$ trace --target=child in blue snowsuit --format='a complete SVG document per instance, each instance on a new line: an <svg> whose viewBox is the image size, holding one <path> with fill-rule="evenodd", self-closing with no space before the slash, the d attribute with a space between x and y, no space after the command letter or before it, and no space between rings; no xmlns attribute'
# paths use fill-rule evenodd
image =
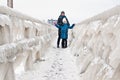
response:
<svg viewBox="0 0 120 80"><path fill-rule="evenodd" d="M75 25L74 23L72 26L68 26L67 21L64 17L63 19L63 24L64 25L60 26L57 24L55 25L56 27L61 29L60 36L60 37L62 40L62 48L67 48L67 44L68 34L68 29L72 29Z"/></svg>

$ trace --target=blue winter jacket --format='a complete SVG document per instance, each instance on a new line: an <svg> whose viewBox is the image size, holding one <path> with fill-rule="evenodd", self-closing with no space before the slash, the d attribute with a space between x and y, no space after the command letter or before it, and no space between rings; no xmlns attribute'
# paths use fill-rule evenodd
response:
<svg viewBox="0 0 120 80"><path fill-rule="evenodd" d="M61 29L60 36L60 38L65 39L69 38L68 37L68 29L72 29L73 28L75 24L71 25L73 26L68 26L68 24L64 24L63 26L59 26L58 24L55 25L56 27Z"/></svg>

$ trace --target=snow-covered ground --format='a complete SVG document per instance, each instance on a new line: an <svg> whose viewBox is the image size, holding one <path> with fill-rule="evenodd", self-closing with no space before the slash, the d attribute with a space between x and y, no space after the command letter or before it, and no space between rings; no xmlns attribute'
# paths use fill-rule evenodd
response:
<svg viewBox="0 0 120 80"><path fill-rule="evenodd" d="M79 80L79 76L78 71L76 64L75 57L71 54L70 49L69 47L65 49L60 48L56 48L56 41L54 41L52 46L46 51L46 54L43 59L45 60L43 61L39 61L34 64L33 69L24 73L17 75L16 80Z"/></svg>

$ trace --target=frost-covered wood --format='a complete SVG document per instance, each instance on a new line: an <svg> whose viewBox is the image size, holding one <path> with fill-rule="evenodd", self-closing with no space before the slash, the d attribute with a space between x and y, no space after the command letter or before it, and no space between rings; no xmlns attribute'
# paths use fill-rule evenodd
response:
<svg viewBox="0 0 120 80"><path fill-rule="evenodd" d="M13 0L7 0L7 3L8 7L14 8L13 7Z"/></svg>

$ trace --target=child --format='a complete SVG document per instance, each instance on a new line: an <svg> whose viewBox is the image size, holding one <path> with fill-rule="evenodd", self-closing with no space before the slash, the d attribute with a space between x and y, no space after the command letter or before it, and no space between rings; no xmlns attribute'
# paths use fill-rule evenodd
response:
<svg viewBox="0 0 120 80"><path fill-rule="evenodd" d="M62 40L62 48L67 48L67 44L68 34L68 29L72 29L75 25L74 23L72 26L68 26L67 23L67 21L64 17L63 19L62 22L63 20L63 24L64 25L60 26L57 24L55 25L56 27L61 29L60 36L60 37Z"/></svg>

